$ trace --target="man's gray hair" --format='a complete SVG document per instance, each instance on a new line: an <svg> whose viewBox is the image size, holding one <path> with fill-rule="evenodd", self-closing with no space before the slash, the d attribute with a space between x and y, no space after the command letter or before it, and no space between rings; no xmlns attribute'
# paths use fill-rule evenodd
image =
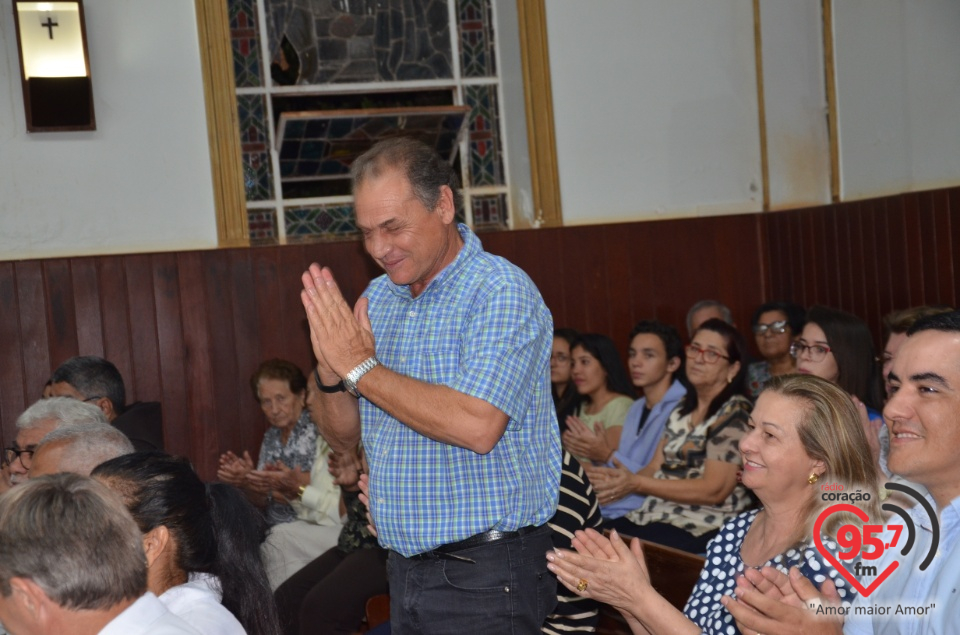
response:
<svg viewBox="0 0 960 635"><path fill-rule="evenodd" d="M30 429L47 420L56 420L56 428L64 425L82 425L105 424L107 420L101 409L92 404L66 397L50 397L52 398L38 400L23 412L17 420L15 425L19 429Z"/></svg>
<svg viewBox="0 0 960 635"><path fill-rule="evenodd" d="M439 155L435 149L419 140L411 137L396 137L379 141L352 163L350 173L354 195L365 180L378 178L391 170L396 170L404 175L411 186L414 194L423 206L430 212L434 211L440 199L441 187L449 186L453 194L455 211L461 209L463 202L458 175L449 162Z"/></svg>
<svg viewBox="0 0 960 635"><path fill-rule="evenodd" d="M724 322L733 325L733 319L731 310L721 302L713 300L701 300L694 304L688 311L686 317L686 325L688 333L692 336L692 321L695 313L702 309L715 307L720 313Z"/></svg>
<svg viewBox="0 0 960 635"><path fill-rule="evenodd" d="M61 442L64 446L60 458L58 471L89 475L96 466L108 460L135 452L133 444L125 434L108 423L79 425L73 424L60 426L45 436L37 446L36 451L50 444Z"/></svg>
<svg viewBox="0 0 960 635"><path fill-rule="evenodd" d="M0 498L0 592L5 598L11 595L11 578L32 579L54 603L67 610L103 610L143 595L147 591L146 564L141 532L118 496L93 479L73 474L56 474L31 480L12 489Z"/></svg>

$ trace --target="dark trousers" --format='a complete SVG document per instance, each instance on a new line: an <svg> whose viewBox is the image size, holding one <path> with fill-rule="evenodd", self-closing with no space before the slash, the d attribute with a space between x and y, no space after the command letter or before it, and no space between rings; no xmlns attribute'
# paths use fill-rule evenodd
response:
<svg viewBox="0 0 960 635"><path fill-rule="evenodd" d="M302 635L320 633L327 635L347 635L356 631L364 615L366 601L371 596L387 593L386 564L387 551L380 549L359 549L348 554L332 548L308 564L282 584L275 593L283 631L287 635Z"/></svg>
<svg viewBox="0 0 960 635"><path fill-rule="evenodd" d="M643 525L638 525L626 519L626 516L611 520L604 520L602 527L606 529L615 530L629 542L626 537L637 537L647 541L675 548L695 554L704 554L708 542L719 533L719 529L708 532L701 536L695 536L686 531L667 523L651 523Z"/></svg>
<svg viewBox="0 0 960 635"><path fill-rule="evenodd" d="M545 618L557 604L556 579L546 568L546 552L553 548L550 527L544 526L526 535L455 552L457 556L473 559L475 563L443 558L405 558L394 551L390 553L387 565L391 599L391 635L502 635L539 634Z"/></svg>

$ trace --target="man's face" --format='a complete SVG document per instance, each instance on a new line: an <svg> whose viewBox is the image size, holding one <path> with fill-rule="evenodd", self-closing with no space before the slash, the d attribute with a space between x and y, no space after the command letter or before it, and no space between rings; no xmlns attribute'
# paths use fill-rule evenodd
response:
<svg viewBox="0 0 960 635"><path fill-rule="evenodd" d="M354 200L358 226L363 234L365 248L396 285L410 285L413 295L419 294L426 286L456 255L457 246L448 226L453 222L452 192L444 186L436 209L430 211L419 201L406 177L394 169L378 177L364 181L355 193Z"/></svg>
<svg viewBox="0 0 960 635"><path fill-rule="evenodd" d="M37 477L58 473L62 471L60 467L62 457L67 446L67 442L63 440L46 443L34 453L32 464L29 473L29 478L39 478Z"/></svg>
<svg viewBox="0 0 960 635"><path fill-rule="evenodd" d="M888 465L892 472L926 486L942 505L944 495L948 500L960 490L960 463L956 460L960 447L960 333L932 331L920 332L907 338L895 356L890 373L891 396L883 412L890 430L890 450Z"/></svg>
<svg viewBox="0 0 960 635"><path fill-rule="evenodd" d="M639 333L632 339L628 351L628 367L632 382L637 387L643 390L661 383L673 370L670 366L672 361L679 365L678 357L668 361L664 344L658 335L651 333Z"/></svg>
<svg viewBox="0 0 960 635"><path fill-rule="evenodd" d="M52 420L44 420L32 428L19 430L12 447L17 450L28 450L32 452L45 435L54 429L56 422ZM28 457L28 453L22 453L19 458L14 458L10 463L11 484L15 485L23 482L27 479L32 467L32 456Z"/></svg>

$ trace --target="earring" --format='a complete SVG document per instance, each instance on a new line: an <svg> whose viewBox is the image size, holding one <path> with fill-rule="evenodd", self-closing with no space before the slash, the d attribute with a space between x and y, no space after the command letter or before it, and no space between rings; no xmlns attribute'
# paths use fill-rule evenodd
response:
<svg viewBox="0 0 960 635"><path fill-rule="evenodd" d="M819 479L819 475L815 473L811 473L811 474L808 478L808 483L812 485L816 483Z"/></svg>

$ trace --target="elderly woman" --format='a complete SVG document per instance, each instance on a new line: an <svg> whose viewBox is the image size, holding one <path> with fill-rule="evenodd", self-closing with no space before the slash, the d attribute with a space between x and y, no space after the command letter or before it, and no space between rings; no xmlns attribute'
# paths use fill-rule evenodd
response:
<svg viewBox="0 0 960 635"><path fill-rule="evenodd" d="M678 408L671 413L654 456L645 468L634 474L622 467L590 469L590 476L605 497L600 503L621 499L628 492L648 497L639 509L604 524L626 534L695 553L702 553L707 543L726 521L747 508L750 502L745 490L736 482L741 460L736 446L745 431L750 402L741 394L744 376L742 339L733 327L718 319L710 319L700 326L686 350L686 374L691 387ZM623 489L602 487L604 479L620 482Z"/></svg>
<svg viewBox="0 0 960 635"><path fill-rule="evenodd" d="M208 486L203 483L186 460L157 452L140 452L105 461L93 470L92 476L120 495L142 533L147 563L147 587L174 613L207 635L279 635L280 629L275 605L260 556L260 547L266 536L267 526L262 516L240 492L231 486L217 483Z"/></svg>
<svg viewBox="0 0 960 635"><path fill-rule="evenodd" d="M813 531L817 517L825 507L820 484L842 484L847 492L869 492L870 500L857 503L874 522L882 522L876 492L878 473L870 458L858 412L848 395L835 385L815 377L790 375L773 379L758 400L749 420L749 431L739 443L744 465L743 481L761 501L763 508L742 514L726 524L708 548L705 566L682 614L653 590L638 540L627 547L615 532L609 540L594 532L578 532L574 545L578 552L558 551L548 554L548 566L566 587L615 606L625 617L634 633L682 633L729 634L737 632L721 598L732 595L745 569L772 566L784 571L795 566L819 588L829 579L841 600L849 604L855 592L814 546ZM836 553L834 538L844 524L863 525L861 520L851 514L836 512L828 516L821 531L823 544Z"/></svg>
<svg viewBox="0 0 960 635"><path fill-rule="evenodd" d="M293 521L297 515L287 501L296 499L301 486L308 485L317 450L318 432L306 407L306 379L301 370L291 362L279 359L271 359L262 363L251 377L250 383L253 393L270 425L264 436L256 466L246 450L241 457L229 451L221 455L217 475L219 480L237 487L257 506L264 510L270 526Z"/></svg>
<svg viewBox="0 0 960 635"><path fill-rule="evenodd" d="M747 395L754 399L759 395L767 381L772 377L795 372L796 365L791 353L791 343L802 332L806 319L805 310L796 304L785 302L768 302L759 306L754 313L751 322L757 348L763 359L749 365L747 371Z"/></svg>

